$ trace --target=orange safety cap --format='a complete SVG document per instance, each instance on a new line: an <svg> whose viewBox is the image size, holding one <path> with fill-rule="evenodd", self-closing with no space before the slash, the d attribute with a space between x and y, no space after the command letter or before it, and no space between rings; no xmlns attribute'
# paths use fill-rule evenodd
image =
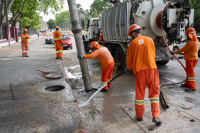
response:
<svg viewBox="0 0 200 133"><path fill-rule="evenodd" d="M27 29L25 28L22 30L27 32Z"/></svg>
<svg viewBox="0 0 200 133"><path fill-rule="evenodd" d="M191 27L187 29L185 33L189 35L188 36L191 40L196 41L197 39L196 34L196 30L193 28Z"/></svg>
<svg viewBox="0 0 200 133"><path fill-rule="evenodd" d="M95 15L95 17L98 17L98 15Z"/></svg>
<svg viewBox="0 0 200 133"><path fill-rule="evenodd" d="M55 28L59 28L57 25Z"/></svg>
<svg viewBox="0 0 200 133"><path fill-rule="evenodd" d="M99 43L95 41L94 40L91 44L91 51L93 47L100 48L101 47Z"/></svg>
<svg viewBox="0 0 200 133"><path fill-rule="evenodd" d="M137 30L141 30L141 27L136 24L132 24L129 28L129 30L127 36L130 36L130 33L133 31Z"/></svg>

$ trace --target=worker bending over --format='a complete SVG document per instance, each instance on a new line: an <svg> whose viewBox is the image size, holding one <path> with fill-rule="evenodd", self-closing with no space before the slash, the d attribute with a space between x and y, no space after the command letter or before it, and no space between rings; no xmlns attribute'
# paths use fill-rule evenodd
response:
<svg viewBox="0 0 200 133"><path fill-rule="evenodd" d="M155 46L153 41L150 37L141 36L141 29L139 25L134 24L129 27L128 35L127 33L127 35L132 37L133 39L129 45L126 59L127 63L127 67L125 71L128 73L132 70L135 75L135 85L136 89L135 96L135 106L136 116L138 121L142 121L143 119L145 109L144 102L146 84L149 89L149 98L151 102L151 110L153 118L153 120L151 120L157 124L161 124L162 122L159 116L160 111L159 106L159 97L160 93L159 78L159 74L155 60Z"/></svg>
<svg viewBox="0 0 200 133"><path fill-rule="evenodd" d="M28 33L27 35L27 29L25 28L24 27L23 32L21 35L21 41L22 55L24 57L29 57L28 53L29 47L29 43L28 39L30 38L29 35Z"/></svg>
<svg viewBox="0 0 200 133"><path fill-rule="evenodd" d="M185 33L187 34L187 39L189 40L183 48L179 50L175 51L170 51L171 55L176 54L178 54L184 52L184 60L186 60L186 67L187 79L185 83L186 84L181 84L182 87L188 87L184 90L187 91L196 91L195 76L194 69L198 62L198 56L199 46L199 42L196 36L196 32L194 28L188 28Z"/></svg>
<svg viewBox="0 0 200 133"><path fill-rule="evenodd" d="M90 59L96 57L97 57L101 64L102 70L103 68L102 73L102 82L104 85L111 80L112 80L112 76L113 70L115 65L114 60L110 52L107 48L100 45L99 44L98 42L94 41L91 44L91 50L95 51L94 52L88 55L82 56L82 55L78 53L78 59L82 59L82 58L86 59ZM111 81L109 84L104 87L105 88L100 91L107 92L108 88L110 88L111 84Z"/></svg>
<svg viewBox="0 0 200 133"><path fill-rule="evenodd" d="M61 33L59 30L58 32L59 28L60 27L56 26L56 31L54 33L54 38L56 49L56 59L64 60L62 59L63 51L63 45L62 47L63 40L61 34Z"/></svg>

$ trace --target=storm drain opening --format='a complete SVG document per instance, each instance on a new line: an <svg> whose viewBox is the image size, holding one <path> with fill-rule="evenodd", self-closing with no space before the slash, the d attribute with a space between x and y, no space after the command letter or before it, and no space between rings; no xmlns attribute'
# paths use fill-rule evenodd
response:
<svg viewBox="0 0 200 133"><path fill-rule="evenodd" d="M64 89L65 87L60 85L57 85L53 86L49 86L44 89L47 91L60 91Z"/></svg>

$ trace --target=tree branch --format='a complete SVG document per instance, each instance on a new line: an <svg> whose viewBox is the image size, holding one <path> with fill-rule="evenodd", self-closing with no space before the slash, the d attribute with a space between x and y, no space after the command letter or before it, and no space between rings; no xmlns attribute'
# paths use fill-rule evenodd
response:
<svg viewBox="0 0 200 133"><path fill-rule="evenodd" d="M15 21L19 16L20 12L25 8L25 5L27 0L24 0L24 2L21 2L19 6L19 10L14 14L13 13L13 17L9 20L10 25L14 19Z"/></svg>

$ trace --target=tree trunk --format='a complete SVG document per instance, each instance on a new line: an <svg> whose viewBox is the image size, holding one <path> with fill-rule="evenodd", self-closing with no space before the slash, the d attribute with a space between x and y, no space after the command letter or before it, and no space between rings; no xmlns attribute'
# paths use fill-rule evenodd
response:
<svg viewBox="0 0 200 133"><path fill-rule="evenodd" d="M78 15L77 11L76 2L75 0L66 0L68 1L68 5L70 13L71 20L72 24L72 28L74 29L74 34L77 50L77 52L81 54L81 55L85 55L84 47L82 38L82 28L80 26ZM80 59L79 62L81 67L82 75L85 87L85 91L87 92L93 89L92 88L92 87L89 74L87 60L85 59Z"/></svg>
<svg viewBox="0 0 200 133"><path fill-rule="evenodd" d="M8 43L10 47L10 31L8 18L8 14L7 9L5 8L5 13L6 19L7 30L8 32L7 31L8 35ZM5 6L6 7L7 4L6 5L6 0L5 2Z"/></svg>

